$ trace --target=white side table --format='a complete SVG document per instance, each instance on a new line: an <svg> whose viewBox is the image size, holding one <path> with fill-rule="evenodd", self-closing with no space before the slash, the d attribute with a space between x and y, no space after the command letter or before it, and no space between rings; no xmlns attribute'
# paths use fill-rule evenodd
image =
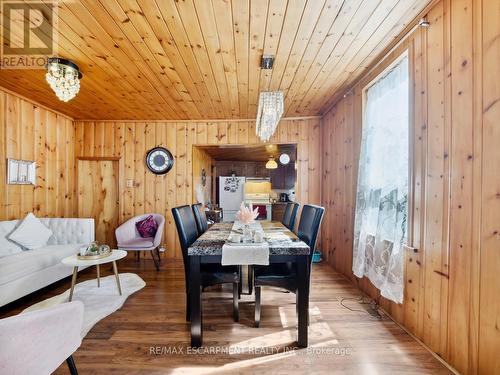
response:
<svg viewBox="0 0 500 375"><path fill-rule="evenodd" d="M119 277L117 268L116 261L123 258L127 256L127 252L123 250L112 250L112 254L107 257L99 259L89 260L78 259L77 255L72 255L61 260L61 262L66 265L73 267L73 273L70 292L69 301L72 301L73 293L76 282L78 267L86 267L90 266L95 265L97 270L97 279L98 287L100 287L100 264L112 263L114 272L116 279L117 286L119 294L122 295Z"/></svg>

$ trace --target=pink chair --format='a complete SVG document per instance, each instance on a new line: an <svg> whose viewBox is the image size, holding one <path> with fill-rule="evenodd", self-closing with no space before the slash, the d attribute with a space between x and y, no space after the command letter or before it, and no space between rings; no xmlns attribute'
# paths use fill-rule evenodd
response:
<svg viewBox="0 0 500 375"><path fill-rule="evenodd" d="M127 251L150 251L157 270L159 270L159 268L161 261L159 250L161 243L164 228L165 218L159 214L146 214L134 217L125 222L116 229L115 232L118 248ZM158 225L158 228L155 237L144 238L140 236L135 224L139 221L151 215ZM155 250L158 259L156 259L154 254Z"/></svg>
<svg viewBox="0 0 500 375"><path fill-rule="evenodd" d="M72 355L81 346L81 332L84 307L82 302L74 301L49 308L20 314L0 320L0 374L19 375L40 375L51 374L66 360L68 366L72 375L78 374Z"/></svg>

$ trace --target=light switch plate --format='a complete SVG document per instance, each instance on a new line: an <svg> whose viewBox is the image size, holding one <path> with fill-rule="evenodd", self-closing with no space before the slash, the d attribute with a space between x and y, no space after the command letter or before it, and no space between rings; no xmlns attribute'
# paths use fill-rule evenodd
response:
<svg viewBox="0 0 500 375"><path fill-rule="evenodd" d="M126 186L127 188L131 188L134 187L134 180L132 179L127 179L126 182Z"/></svg>

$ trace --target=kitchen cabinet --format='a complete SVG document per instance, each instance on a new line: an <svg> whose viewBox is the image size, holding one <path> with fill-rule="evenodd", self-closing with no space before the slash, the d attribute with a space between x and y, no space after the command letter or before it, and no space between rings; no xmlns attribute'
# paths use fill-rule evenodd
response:
<svg viewBox="0 0 500 375"><path fill-rule="evenodd" d="M293 189L296 181L296 172L294 164L290 163L291 164L285 165L278 164L278 168L271 170L271 181L272 189L277 189L286 190Z"/></svg>
<svg viewBox="0 0 500 375"><path fill-rule="evenodd" d="M272 220L275 221L282 221L284 213L286 207L286 203L273 203L272 206Z"/></svg>

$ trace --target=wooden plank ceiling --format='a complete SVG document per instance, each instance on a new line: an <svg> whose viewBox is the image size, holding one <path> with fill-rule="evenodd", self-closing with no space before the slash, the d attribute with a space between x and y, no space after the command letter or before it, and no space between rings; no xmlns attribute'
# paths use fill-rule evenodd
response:
<svg viewBox="0 0 500 375"><path fill-rule="evenodd" d="M296 144L268 144L260 146L232 146L228 145L218 146L195 146L204 151L215 160L220 161L243 161L266 162L273 156L278 161L279 156L284 153L289 154L291 163L296 160L297 148Z"/></svg>
<svg viewBox="0 0 500 375"><path fill-rule="evenodd" d="M59 2L59 24L58 55L76 62L84 73L79 96L68 103L59 102L45 82L43 70L0 70L0 85L77 119L222 119L255 117L259 92L265 90L284 90L286 116L319 115L327 109L334 94L348 87L427 4L429 0L138 0L72 0ZM276 55L274 70L260 70L261 54Z"/></svg>

